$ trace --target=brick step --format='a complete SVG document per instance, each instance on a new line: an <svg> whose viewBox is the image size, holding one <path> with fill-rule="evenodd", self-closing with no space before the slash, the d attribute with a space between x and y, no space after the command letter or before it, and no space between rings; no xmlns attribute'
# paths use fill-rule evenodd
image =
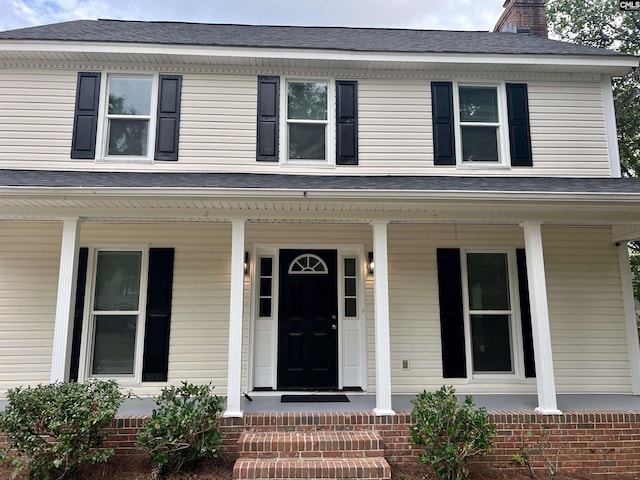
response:
<svg viewBox="0 0 640 480"><path fill-rule="evenodd" d="M313 432L279 432L245 433L241 435L238 444L238 453L240 458L258 458L263 459L286 458L341 458L380 457L384 456L382 437L376 431L315 431Z"/></svg>
<svg viewBox="0 0 640 480"><path fill-rule="evenodd" d="M247 480L266 479L270 480L301 479L313 480L344 479L390 480L391 470L388 462L382 457L375 457L371 458L337 459L276 459L268 460L246 459L241 458L236 461L233 472L233 480Z"/></svg>

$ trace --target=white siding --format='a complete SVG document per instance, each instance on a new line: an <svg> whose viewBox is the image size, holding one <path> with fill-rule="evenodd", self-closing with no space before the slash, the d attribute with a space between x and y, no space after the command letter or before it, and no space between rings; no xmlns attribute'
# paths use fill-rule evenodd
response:
<svg viewBox="0 0 640 480"><path fill-rule="evenodd" d="M230 224L147 224L115 225L88 223L82 226L81 245L103 244L149 243L149 247L174 247L175 251L168 382L176 384L184 380L196 383L212 383L216 388L216 393L226 393L228 350L229 297L231 233ZM155 393L157 388L144 385L133 390L139 393Z"/></svg>
<svg viewBox="0 0 640 480"><path fill-rule="evenodd" d="M0 158L5 168L50 167L62 166L66 164L67 168L73 168L70 158L72 132L74 116L75 93L77 72L61 70L22 70L18 71L0 70Z"/></svg>
<svg viewBox="0 0 640 480"><path fill-rule="evenodd" d="M556 385L559 393L594 392L601 393L631 393L629 361L616 249L610 240L610 230L606 228L548 228L543 228L543 235ZM438 247L523 247L523 235L520 227L500 227L391 225L389 229L389 253L392 383L394 392L414 393L425 388L432 389L444 384L456 384L459 392L468 393L491 392L535 392L535 382L529 378L523 382L481 383L442 378L436 252ZM404 359L410 362L410 370L402 371L401 366ZM370 346L373 339L370 325Z"/></svg>
<svg viewBox="0 0 640 480"><path fill-rule="evenodd" d="M572 229L548 228L543 231L548 288L555 372L559 392L594 392L605 393L620 392L631 393L631 381L619 268L616 246L610 242L610 229Z"/></svg>
<svg viewBox="0 0 640 480"><path fill-rule="evenodd" d="M77 70L6 70L0 76L0 160L6 168L41 168L58 169L221 172L225 171L275 173L445 175L505 175L610 176L601 85L599 80L583 81L536 80L528 82L534 167L510 169L460 169L433 165L433 145L431 119L430 79L408 76L396 78L358 78L359 138L359 166L339 166L335 169L283 166L268 162L255 162L257 74L183 73L179 161L153 164L107 164L90 160L70 160L70 154ZM464 77L465 81L487 81L487 78Z"/></svg>
<svg viewBox="0 0 640 480"><path fill-rule="evenodd" d="M0 308L0 398L6 389L28 384L48 383L50 378L54 320L55 316L62 223L18 223L0 222Z"/></svg>
<svg viewBox="0 0 640 480"><path fill-rule="evenodd" d="M557 392L631 393L630 374L617 255L608 228L575 228L543 227L543 235ZM169 383L178 383L183 380L216 385L218 393L226 393L228 344L230 224L110 224L86 223L82 226L81 245L147 243L152 247L175 247L175 270L169 366ZM503 392L535 392L535 381L478 383L442 378L436 252L439 247L523 247L523 233L520 227L456 225L389 225L389 261L391 360L393 393L412 393L454 383L460 393ZM0 392L19 385L47 382L49 378L60 244L61 223L0 222L1 241L0 246ZM371 250L372 231L370 226L310 224L247 224L246 247L250 252L254 245L272 245L288 247L352 245L361 246L364 252ZM374 332L372 291L373 277L367 276L365 286L366 292L368 391L375 392ZM247 388L249 338L250 286L246 276L243 358L243 389ZM136 394L157 393L160 384L135 387ZM409 360L410 370L402 370L402 360Z"/></svg>
<svg viewBox="0 0 640 480"><path fill-rule="evenodd" d="M566 82L532 82L528 84L532 150L534 161L533 173L539 175L552 175L606 176L610 175L602 93L600 82L584 83L578 85ZM517 171L526 174L521 168Z"/></svg>

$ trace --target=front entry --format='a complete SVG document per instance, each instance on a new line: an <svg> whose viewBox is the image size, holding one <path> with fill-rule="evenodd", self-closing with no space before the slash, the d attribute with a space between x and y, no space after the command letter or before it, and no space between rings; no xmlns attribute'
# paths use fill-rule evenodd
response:
<svg viewBox="0 0 640 480"><path fill-rule="evenodd" d="M278 390L331 390L338 388L338 334L337 283L337 250L298 250L280 249L279 271L278 360L277 376Z"/></svg>

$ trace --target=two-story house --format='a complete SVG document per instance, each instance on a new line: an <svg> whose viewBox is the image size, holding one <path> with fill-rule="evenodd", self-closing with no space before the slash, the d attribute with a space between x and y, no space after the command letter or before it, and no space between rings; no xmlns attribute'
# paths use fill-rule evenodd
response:
<svg viewBox="0 0 640 480"><path fill-rule="evenodd" d="M640 393L640 360L626 241L640 239L640 182L620 176L611 80L639 66L635 57L519 33L81 20L0 32L0 389L58 381L113 378L142 396L183 380L214 384L227 398L226 416L242 416L242 392L257 396L284 392L345 391L375 395L375 414L393 415L392 394L413 393L451 383L461 393L537 394L539 412L558 413L556 393Z"/></svg>

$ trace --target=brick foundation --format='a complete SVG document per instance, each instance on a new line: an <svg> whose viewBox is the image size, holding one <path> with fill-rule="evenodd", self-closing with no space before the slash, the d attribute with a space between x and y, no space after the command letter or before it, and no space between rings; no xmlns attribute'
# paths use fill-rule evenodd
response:
<svg viewBox="0 0 640 480"><path fill-rule="evenodd" d="M564 470L587 469L594 473L614 475L618 473L640 473L640 412L568 412L561 415L544 416L533 413L511 412L492 412L488 415L497 428L493 452L479 461L500 468L514 468L513 455L519 453L522 446L529 452L535 466L542 467L542 459L538 452L543 439L547 457L555 461L557 455L560 468ZM223 452L230 457L236 457L240 433L278 431L282 432L331 430L340 431L352 431L375 430L383 437L385 458L392 464L415 461L419 452L413 451L409 444L409 413L400 413L392 417L378 417L368 412L351 413L347 412L319 413L248 413L244 418L221 418L221 429L223 437ZM115 420L105 446L115 448L117 454L138 453L137 434L148 418L144 416L120 417ZM0 436L0 446L7 441Z"/></svg>

